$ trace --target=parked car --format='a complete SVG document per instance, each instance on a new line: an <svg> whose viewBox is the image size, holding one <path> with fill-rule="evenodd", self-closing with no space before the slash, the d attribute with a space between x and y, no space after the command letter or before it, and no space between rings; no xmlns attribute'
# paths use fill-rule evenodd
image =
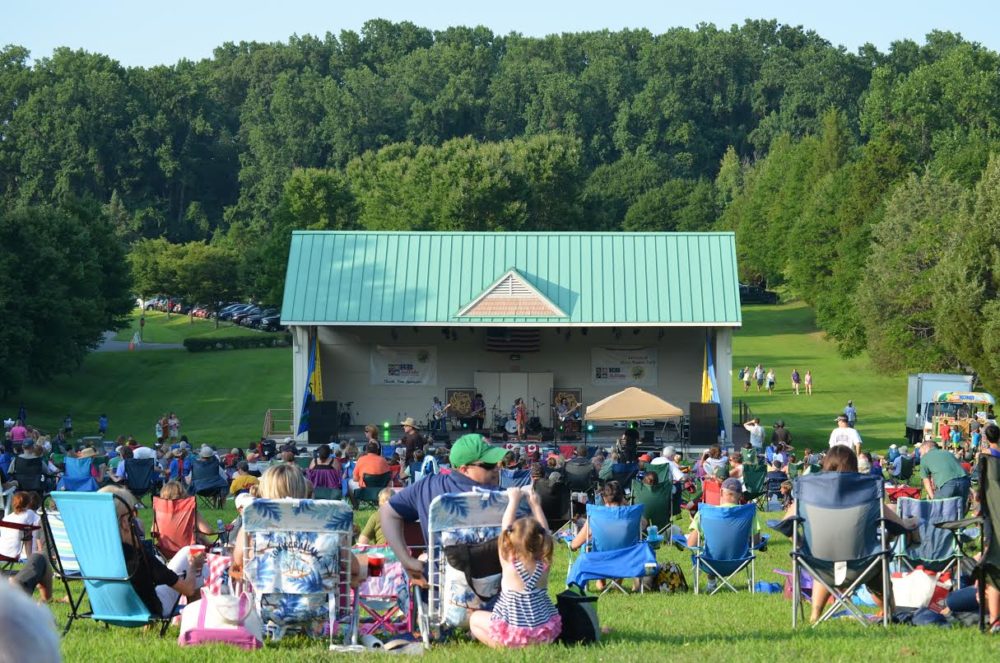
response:
<svg viewBox="0 0 1000 663"><path fill-rule="evenodd" d="M281 330L282 326L280 323L281 316L280 311L276 311L274 314L267 316L261 318L260 324L259 328L263 331L273 332Z"/></svg>
<svg viewBox="0 0 1000 663"><path fill-rule="evenodd" d="M248 327L259 329L261 321L264 317L270 316L276 314L276 309L272 308L267 308L256 314L250 315L242 320L241 324Z"/></svg>
<svg viewBox="0 0 1000 663"><path fill-rule="evenodd" d="M220 313L219 318L221 320L232 320L235 315L253 307L253 304L241 304L227 310L223 313Z"/></svg>
<svg viewBox="0 0 1000 663"><path fill-rule="evenodd" d="M252 306L248 308L237 313L233 315L231 319L234 324L241 324L243 319L250 316L255 315L260 313L261 311L260 307Z"/></svg>
<svg viewBox="0 0 1000 663"><path fill-rule="evenodd" d="M739 284L740 304L776 304L778 301L778 296L775 292L753 285Z"/></svg>

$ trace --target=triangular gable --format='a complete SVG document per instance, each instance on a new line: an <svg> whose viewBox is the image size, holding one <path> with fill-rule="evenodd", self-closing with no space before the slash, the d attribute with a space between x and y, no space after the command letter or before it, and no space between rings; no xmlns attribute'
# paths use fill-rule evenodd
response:
<svg viewBox="0 0 1000 663"><path fill-rule="evenodd" d="M569 316L528 282L526 278L512 267L475 299L458 312L457 317L480 317L499 318L522 317L553 317L564 318Z"/></svg>

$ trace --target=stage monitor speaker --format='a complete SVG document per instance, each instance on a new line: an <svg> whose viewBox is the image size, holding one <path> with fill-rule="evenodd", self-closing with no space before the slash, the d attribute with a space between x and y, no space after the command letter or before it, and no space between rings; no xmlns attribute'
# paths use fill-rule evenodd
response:
<svg viewBox="0 0 1000 663"><path fill-rule="evenodd" d="M643 432L643 444L648 445L655 445L655 430L647 430Z"/></svg>
<svg viewBox="0 0 1000 663"><path fill-rule="evenodd" d="M689 427L690 443L696 445L709 446L718 443L719 425L719 403L702 403L690 402L689 407Z"/></svg>
<svg viewBox="0 0 1000 663"><path fill-rule="evenodd" d="M339 401L312 401L309 408L309 422L308 443L313 444L326 444L330 442L331 436L338 436L340 429Z"/></svg>
<svg viewBox="0 0 1000 663"><path fill-rule="evenodd" d="M433 432L433 440L436 442L441 442L450 443L450 435L448 431L443 431L439 430Z"/></svg>

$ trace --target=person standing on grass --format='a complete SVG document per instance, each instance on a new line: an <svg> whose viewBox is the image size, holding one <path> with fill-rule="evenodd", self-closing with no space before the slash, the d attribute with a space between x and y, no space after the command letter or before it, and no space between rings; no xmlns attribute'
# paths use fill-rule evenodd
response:
<svg viewBox="0 0 1000 663"><path fill-rule="evenodd" d="M174 412L170 412L167 422L167 429L171 441L174 441L178 439L180 435L179 431L181 423L178 416Z"/></svg>
<svg viewBox="0 0 1000 663"><path fill-rule="evenodd" d="M744 391L745 393L749 391L752 377L752 373L749 366L745 366L741 372L740 376L743 383Z"/></svg>
<svg viewBox="0 0 1000 663"><path fill-rule="evenodd" d="M856 456L861 453L862 440L857 430L849 425L847 416L842 414L837 417L837 427L831 432L829 440L829 448L832 449L837 446L844 446L852 450Z"/></svg>
<svg viewBox="0 0 1000 663"><path fill-rule="evenodd" d="M766 378L767 382L767 390L770 395L773 395L776 377L775 372L773 368L768 370Z"/></svg>
<svg viewBox="0 0 1000 663"><path fill-rule="evenodd" d="M754 378L756 382L757 392L759 393L761 390L764 382L765 372L761 364L757 364L754 370Z"/></svg>
<svg viewBox="0 0 1000 663"><path fill-rule="evenodd" d="M812 395L813 381L811 370L807 370L804 379L804 383L807 395Z"/></svg>
<svg viewBox="0 0 1000 663"><path fill-rule="evenodd" d="M792 372L791 377L792 388L795 395L800 395L800 389L801 377L796 367Z"/></svg>
<svg viewBox="0 0 1000 663"><path fill-rule="evenodd" d="M856 408L853 405L853 401L849 400L843 412L844 416L847 418L848 424L851 428L856 428L857 414Z"/></svg>
<svg viewBox="0 0 1000 663"><path fill-rule="evenodd" d="M763 442L764 430L760 423L759 417L755 417L742 425L750 433L750 443L754 449L759 453L763 448Z"/></svg>

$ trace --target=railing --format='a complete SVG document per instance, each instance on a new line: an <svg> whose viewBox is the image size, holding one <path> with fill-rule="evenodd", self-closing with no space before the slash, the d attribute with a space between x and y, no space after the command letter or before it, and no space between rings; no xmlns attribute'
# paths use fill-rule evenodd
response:
<svg viewBox="0 0 1000 663"><path fill-rule="evenodd" d="M276 436L294 436L293 426L294 420L292 409L268 409L265 414L263 428L262 437L269 438Z"/></svg>

